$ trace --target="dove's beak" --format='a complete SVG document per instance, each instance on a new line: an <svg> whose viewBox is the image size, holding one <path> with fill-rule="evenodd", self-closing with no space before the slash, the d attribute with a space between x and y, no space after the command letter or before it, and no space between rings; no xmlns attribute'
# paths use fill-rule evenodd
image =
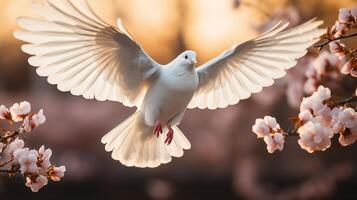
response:
<svg viewBox="0 0 357 200"><path fill-rule="evenodd" d="M192 58L194 59L190 59L192 65L196 64L197 62L196 58Z"/></svg>

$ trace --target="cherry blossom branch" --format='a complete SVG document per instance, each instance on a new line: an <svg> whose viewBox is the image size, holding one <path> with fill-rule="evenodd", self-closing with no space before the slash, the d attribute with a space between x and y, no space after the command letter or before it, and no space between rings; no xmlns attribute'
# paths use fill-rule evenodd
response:
<svg viewBox="0 0 357 200"><path fill-rule="evenodd" d="M350 38L355 37L357 36L357 32L355 33L354 33L347 35L342 35L338 37L334 38L328 38L327 41L324 42L320 44L315 45L314 47L319 49L320 50L321 50L327 45L332 42L339 40L346 39Z"/></svg>
<svg viewBox="0 0 357 200"><path fill-rule="evenodd" d="M335 106L344 105L350 103L357 103L357 96L351 96L351 97L344 99L338 101L334 103Z"/></svg>
<svg viewBox="0 0 357 200"><path fill-rule="evenodd" d="M46 120L42 110L36 113L31 113L31 105L27 102L22 102L20 103L16 103L9 109L2 105L0 107L0 120L6 120L9 125L9 130L2 128L0 129L2 132L0 136L0 156L2 160L9 160L1 164L0 165L0 173L7 173L10 177L20 173L26 180L25 185L30 188L34 192L38 192L43 187L48 184L48 180L56 181L60 181L66 170L65 166L57 167L51 164L50 159L52 155L52 149L46 149L42 145L39 150L25 148L25 142L19 138L22 134L29 133L39 126L43 124ZM19 128L17 130L13 130L14 123ZM21 123L19 126L15 123Z"/></svg>
<svg viewBox="0 0 357 200"><path fill-rule="evenodd" d="M22 133L23 132L23 128L22 127L17 130L13 132L12 133L11 131L9 135L6 135L0 139L1 144L2 143L5 143L8 139L16 137ZM8 132L10 131L6 131Z"/></svg>
<svg viewBox="0 0 357 200"><path fill-rule="evenodd" d="M263 138L265 143L267 144L267 149L270 154L277 150L282 151L287 136L299 136L298 143L300 147L310 153L317 151L324 151L331 146L331 138L335 135L339 135L339 141L342 146L347 146L357 141L357 113L354 108L345 106L348 103L357 102L357 97L354 96L334 102L331 99L331 91L327 88L320 86L317 91L310 96L303 99L300 106L300 112L297 117L293 118L295 128L287 132L284 131L274 117L266 116L262 119L256 119L254 126L252 127L252 131L256 134L258 138Z"/></svg>
<svg viewBox="0 0 357 200"><path fill-rule="evenodd" d="M289 136L299 136L299 134L297 132L298 128L294 128L294 129L288 131L286 134L287 138Z"/></svg>
<svg viewBox="0 0 357 200"><path fill-rule="evenodd" d="M1 168L14 161L14 159L12 159L2 164L0 164L0 168Z"/></svg>
<svg viewBox="0 0 357 200"><path fill-rule="evenodd" d="M330 103L330 104L327 102L331 107L335 107L351 103L353 103L357 102L357 96L352 96L335 102ZM298 130L301 125L294 125L296 126L295 128L288 131L284 134L286 137L293 136L299 136ZM294 123L299 123L299 120L294 118L292 119L297 122Z"/></svg>
<svg viewBox="0 0 357 200"><path fill-rule="evenodd" d="M22 171L18 170L0 170L0 173L4 173L11 174L19 173Z"/></svg>

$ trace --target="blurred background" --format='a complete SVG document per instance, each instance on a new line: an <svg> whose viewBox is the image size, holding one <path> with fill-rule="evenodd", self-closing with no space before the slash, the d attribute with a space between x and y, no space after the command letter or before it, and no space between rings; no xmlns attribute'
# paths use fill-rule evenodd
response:
<svg viewBox="0 0 357 200"><path fill-rule="evenodd" d="M16 18L20 16L33 16L30 7L31 0L0 0L0 103L10 107L14 102L30 101L34 110L44 109L47 122L26 139L31 147L38 149L43 143L54 151L53 162L67 167L66 177L59 183L50 183L38 193L34 194L24 186L23 178L0 175L0 199L11 199L163 199L335 199L356 199L357 171L357 144L342 148L334 138L332 147L325 152L308 153L301 149L294 138L289 138L285 145L284 151L271 154L267 153L266 146L262 140L257 140L251 128L256 118L266 115L274 115L282 122L282 126L289 129L288 118L297 114L296 106L302 97L301 90L289 88L289 84L304 81L297 74L303 74L304 60L285 78L276 82L273 87L267 88L261 93L228 108L214 111L202 110L188 110L180 126L192 145L192 149L185 152L184 156L156 169L144 169L128 168L113 160L100 142L101 137L135 111L115 102L98 102L60 92L35 73L35 69L27 63L28 56L20 51L21 42L15 40L11 33L17 28ZM242 2L234 0L88 0L95 11L105 20L114 25L117 17L121 17L131 34L155 60L164 65L186 49L196 50L199 56L199 63L203 63L216 56L236 42L242 42L255 36L281 19L289 20L293 26L314 17L325 20L325 27L333 25L337 17L339 8L345 7L349 8L357 6L357 0L247 0Z"/></svg>

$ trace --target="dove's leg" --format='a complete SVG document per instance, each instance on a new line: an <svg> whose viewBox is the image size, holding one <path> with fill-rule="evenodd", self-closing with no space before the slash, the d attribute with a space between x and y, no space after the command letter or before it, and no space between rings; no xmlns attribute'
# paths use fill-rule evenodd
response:
<svg viewBox="0 0 357 200"><path fill-rule="evenodd" d="M168 130L170 131L167 132L167 136L165 140L165 144L170 145L173 139L174 133L174 132L170 125L168 125Z"/></svg>
<svg viewBox="0 0 357 200"><path fill-rule="evenodd" d="M167 125L167 129L169 130L166 135L165 144L170 145L174 137L174 131L171 127L171 126L175 126L179 124L181 121L185 113L186 109L178 113L172 118L168 121Z"/></svg>
<svg viewBox="0 0 357 200"><path fill-rule="evenodd" d="M159 135L163 133L162 126L160 122L161 121L156 121L155 124L154 129L154 133L158 138L159 136Z"/></svg>
<svg viewBox="0 0 357 200"><path fill-rule="evenodd" d="M172 128L171 127L171 126L175 126L179 124L181 121L185 113L186 109L178 113L172 118L171 118L167 124L168 131L166 136L165 143L169 145L169 143L170 145L173 139L174 133L174 132Z"/></svg>
<svg viewBox="0 0 357 200"><path fill-rule="evenodd" d="M153 132L158 138L159 136L159 135L163 133L163 128L162 124L159 119L160 114L159 109L155 106L149 106L151 107L146 107L145 112L145 121L146 125L150 127L154 127Z"/></svg>

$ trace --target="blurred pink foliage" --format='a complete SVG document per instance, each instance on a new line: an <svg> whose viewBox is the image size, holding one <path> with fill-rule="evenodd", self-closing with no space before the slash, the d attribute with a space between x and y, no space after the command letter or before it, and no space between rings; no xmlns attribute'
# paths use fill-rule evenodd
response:
<svg viewBox="0 0 357 200"><path fill-rule="evenodd" d="M347 36L348 31L352 29L357 29L357 8L350 9L342 8L339 13L338 19L333 27L327 30L325 38L326 41L316 46L321 49L326 45L330 45L330 54L326 51L322 51L315 59L311 59L305 74L307 79L304 85L304 92L312 95L303 99L300 105L300 113L294 119L294 129L291 131L284 131L276 121L274 117L267 116L262 119L257 119L254 126L252 127L252 131L257 134L258 138L264 138L269 153L273 153L276 149L282 151L285 140L288 136L299 135L298 145L310 153L318 150L324 151L331 146L331 138L336 134L340 135L339 141L342 146L347 146L354 143L357 139L357 117L356 106L357 98L355 94L343 100L335 100L331 95L330 89L322 86L324 82L322 77L327 77L335 83L339 83L344 78L342 74L355 76L355 67L357 71L356 48L349 49L346 45L341 42L341 39L357 36L355 33ZM295 95L294 92L289 92L289 86L287 91L288 95ZM342 60L346 60L344 65Z"/></svg>

